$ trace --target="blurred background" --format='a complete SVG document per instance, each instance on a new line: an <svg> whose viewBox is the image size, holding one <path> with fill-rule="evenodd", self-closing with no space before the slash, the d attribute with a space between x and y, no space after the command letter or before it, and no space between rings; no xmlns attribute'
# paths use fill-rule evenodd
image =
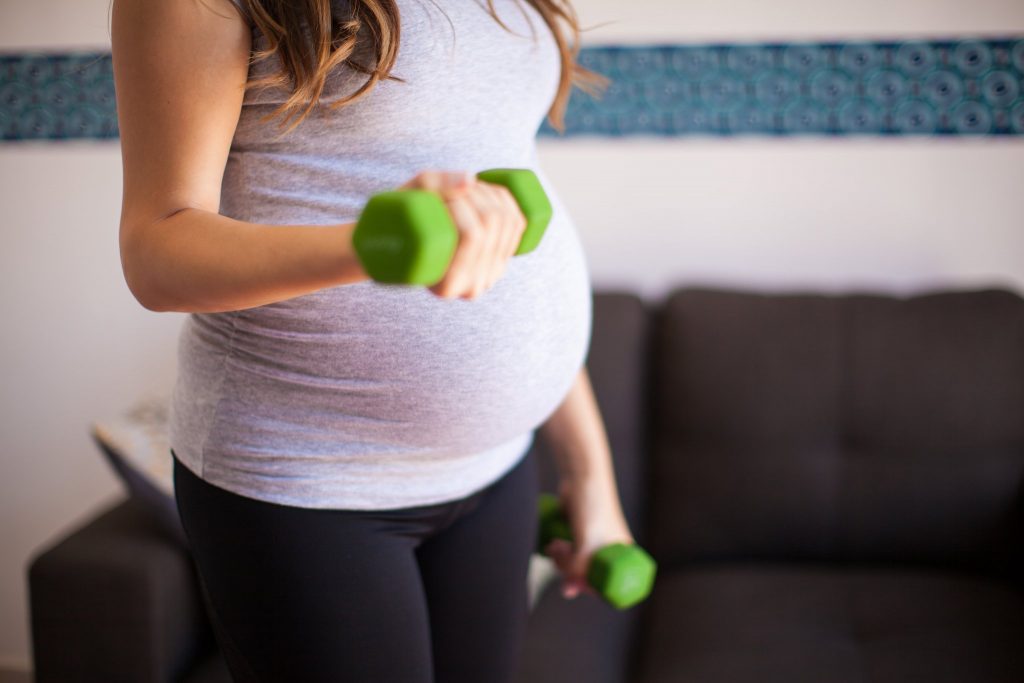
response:
<svg viewBox="0 0 1024 683"><path fill-rule="evenodd" d="M911 293L937 287L1001 286L1024 293L1024 82L1024 4L1018 0L866 0L856 3L821 0L634 0L578 0L575 4L584 25L585 64L617 80L602 103L575 92L565 138L541 131L541 163L571 212L585 244L595 290L626 289L653 300L679 285L710 284L770 291L873 291ZM30 555L56 535L124 495L121 485L88 436L89 425L145 398L169 393L175 373L175 347L183 315L145 311L131 296L122 278L117 241L121 191L121 157L112 119L109 61L95 58L109 52L108 0L0 1L0 200L4 209L0 256L2 347L0 458L0 669L28 671L30 664L25 568ZM30 66L49 68L94 62L96 103L69 123L58 99L31 106L33 89L46 87L45 75ZM816 58L840 67L809 81ZM944 66L951 80L924 78Z"/></svg>

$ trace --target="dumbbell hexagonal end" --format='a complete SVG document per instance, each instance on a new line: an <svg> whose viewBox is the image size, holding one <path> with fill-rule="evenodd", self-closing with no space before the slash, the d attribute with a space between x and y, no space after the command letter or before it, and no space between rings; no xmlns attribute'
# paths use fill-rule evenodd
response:
<svg viewBox="0 0 1024 683"><path fill-rule="evenodd" d="M616 543L602 548L593 554L588 571L588 583L596 589L610 604L619 609L626 609L644 600L651 591L656 573L656 563L650 555L639 546Z"/></svg>
<svg viewBox="0 0 1024 683"><path fill-rule="evenodd" d="M446 272L457 244L458 236L443 200L432 191L405 189L376 194L369 199L360 215L353 236L353 243L363 268L372 279L381 283L431 285L436 284Z"/></svg>
<svg viewBox="0 0 1024 683"><path fill-rule="evenodd" d="M571 541L572 535L568 520L562 514L560 499L555 495L548 493L541 493L538 498L539 527L537 553L543 554L549 543L554 539L559 538Z"/></svg>
<svg viewBox="0 0 1024 683"><path fill-rule="evenodd" d="M516 253L518 255L530 252L539 244L551 219L553 211L548 197L536 175L530 169L512 169L501 168L487 170L477 174L478 178L487 182L503 185L509 189L527 220L527 226Z"/></svg>

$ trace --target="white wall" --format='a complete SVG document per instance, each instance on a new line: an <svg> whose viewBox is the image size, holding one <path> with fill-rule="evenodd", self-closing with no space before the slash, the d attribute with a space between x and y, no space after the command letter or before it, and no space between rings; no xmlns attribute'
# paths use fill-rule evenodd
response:
<svg viewBox="0 0 1024 683"><path fill-rule="evenodd" d="M117 240L121 179L120 156L118 144L65 143L56 145L0 145L0 201L5 210L2 224L4 249L0 250L0 318L3 322L0 451L3 462L0 493L0 665L25 665L29 656L25 569L29 553L88 513L121 495L119 486L88 437L89 421L115 414L143 394L161 391L173 381L175 336L180 315L160 315L143 310L130 295L121 276Z"/></svg>
<svg viewBox="0 0 1024 683"><path fill-rule="evenodd" d="M587 44L680 42L721 40L731 42L756 41L885 39L918 37L938 39L965 36L972 33L989 36L1019 35L1024 24L1024 5L1018 0L979 0L973 3L962 0L863 0L859 2L830 0L639 0L627 3L617 0L575 0L575 6L585 28L594 27L584 35Z"/></svg>
<svg viewBox="0 0 1024 683"><path fill-rule="evenodd" d="M1019 199L1024 183L1024 141L984 140L750 140L627 141L573 141L545 145L541 160L582 231L595 284L636 289L648 297L661 297L670 287L687 284L716 284L778 291L797 288L842 291L858 288L908 293L939 286L1004 286L1024 292L1024 218Z"/></svg>
<svg viewBox="0 0 1024 683"><path fill-rule="evenodd" d="M1024 230L1019 193L1024 186L1024 140L772 140L742 139L614 140L543 141L541 159L582 233L596 287L627 286L655 298L675 284L706 283L776 289L799 287L838 291L859 286L904 293L936 286L1004 285L1024 292ZM134 302L121 279L116 233L122 183L118 143L0 144L0 201L5 249L0 250L0 318L2 322L0 543L0 665L29 667L25 572L27 558L55 536L123 494L86 433L89 421L117 413L139 397L168 391L174 376L174 348L181 315L148 313ZM933 37L1024 34L1024 4L1017 0L923 0L846 2L733 0L576 0L585 26L615 21L584 34L587 44L663 42ZM53 0L41 3L0 0L0 50L108 48L108 0Z"/></svg>

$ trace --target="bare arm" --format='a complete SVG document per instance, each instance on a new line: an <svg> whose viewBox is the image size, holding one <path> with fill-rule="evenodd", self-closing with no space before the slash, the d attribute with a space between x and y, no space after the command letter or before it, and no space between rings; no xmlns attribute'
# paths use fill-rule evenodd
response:
<svg viewBox="0 0 1024 683"><path fill-rule="evenodd" d="M608 508L607 513L618 516L622 515L614 474L611 452L604 426L587 372L584 367L579 372L572 387L560 406L540 428L540 433L550 446L554 456L561 479L585 483L601 493Z"/></svg>
<svg viewBox="0 0 1024 683"><path fill-rule="evenodd" d="M112 53L123 163L123 198L119 236L123 271L130 290L143 306L155 311L213 312L253 307L366 278L351 245L352 223L324 226L276 226L248 223L219 215L221 182L243 99L251 42L250 29L228 0L114 0L112 23Z"/></svg>
<svg viewBox="0 0 1024 683"><path fill-rule="evenodd" d="M540 429L539 433L551 447L559 474L559 493L568 514L574 540L572 549L560 541L554 541L551 555L566 576L566 596L572 597L585 587L586 566L591 553L609 543L621 542L629 544L634 542L621 507L614 475L611 452L604 426L586 368L580 370L575 382L562 403Z"/></svg>

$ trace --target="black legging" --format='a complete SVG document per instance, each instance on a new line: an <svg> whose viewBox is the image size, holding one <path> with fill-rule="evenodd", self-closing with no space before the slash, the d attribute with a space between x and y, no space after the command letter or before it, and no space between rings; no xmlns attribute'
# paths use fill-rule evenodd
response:
<svg viewBox="0 0 1024 683"><path fill-rule="evenodd" d="M527 574L530 554L536 542L537 475L533 455L528 455L500 480L466 498L441 504L384 511L333 510L290 507L240 496L200 479L174 458L174 479L177 504L199 574L207 609L234 680L243 683L372 683L488 683L512 680L521 647L527 614Z"/></svg>

